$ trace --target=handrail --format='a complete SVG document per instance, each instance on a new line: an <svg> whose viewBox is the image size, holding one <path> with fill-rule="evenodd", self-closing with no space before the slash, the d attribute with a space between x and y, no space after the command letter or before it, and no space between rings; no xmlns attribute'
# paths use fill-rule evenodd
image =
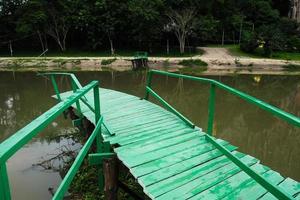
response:
<svg viewBox="0 0 300 200"><path fill-rule="evenodd" d="M95 113L96 124L98 125L102 123L103 119L100 114L99 88L99 84L98 81L93 81L85 86L75 91L74 93L64 100L61 101L50 109L27 125L23 128L18 131L13 135L0 144L0 200L9 200L11 199L8 176L7 177L6 161L28 142L40 132L48 125L57 117L88 92L93 89L94 93L94 97L95 105L97 109ZM99 128L93 132L95 134L99 132ZM77 165L81 158L77 158L77 162L75 164ZM82 156L84 152L79 155ZM99 140L99 137L96 138ZM89 141L93 139L89 139ZM74 168L71 169L74 170Z"/></svg>
<svg viewBox="0 0 300 200"><path fill-rule="evenodd" d="M261 185L268 191L274 195L276 197L281 200L291 200L294 198L293 197L279 187L278 187L266 179L258 173L257 173L253 170L246 164L243 162L237 157L229 151L222 145L217 142L216 141L213 137L207 134L205 136L207 140L211 143L220 151L234 163L239 167L246 173Z"/></svg>
<svg viewBox="0 0 300 200"><path fill-rule="evenodd" d="M74 81L76 85L79 89L83 87L82 86L81 84L78 80L76 76L72 73L58 72L49 72L45 73L40 73L37 75L44 76L59 75L70 76L72 80L73 81Z"/></svg>
<svg viewBox="0 0 300 200"><path fill-rule="evenodd" d="M69 170L62 181L54 195L52 199L54 200L58 200L63 199L64 195L68 189L77 172L89 150L94 141L96 137L100 132L101 126L103 122L103 118L102 115L90 137L88 139L84 145L81 149Z"/></svg>
<svg viewBox="0 0 300 200"><path fill-rule="evenodd" d="M155 92L149 87L147 85L146 90L156 98L157 98L159 102L160 102L168 108L166 109L168 109L180 118L189 126L192 128L195 128L195 124L194 124L184 116L180 113L168 103Z"/></svg>
<svg viewBox="0 0 300 200"><path fill-rule="evenodd" d="M293 199L292 197L280 188L270 182L262 176L254 171L235 156L225 148L224 149L223 145L218 144L212 136L214 115L215 105L215 88L217 87L224 90L245 100L263 109L284 120L300 128L300 118L297 117L278 108L268 104L258 99L240 91L232 88L224 84L217 81L211 79L195 77L186 75L172 73L155 70L152 70L148 72L147 84L146 88L145 99L149 99L149 94L154 95L154 97L158 98L164 101L162 98L151 89L152 81L152 75L155 74L164 75L177 78L182 78L210 84L209 110L208 115L208 128L206 136L207 140L215 146L219 150L228 158L239 167L246 173L265 188L269 192L279 199L290 200L288 199ZM182 120L186 119L179 116Z"/></svg>
<svg viewBox="0 0 300 200"><path fill-rule="evenodd" d="M73 94L66 99L57 104L27 125L18 131L13 135L9 138L4 141L0 144L0 164L2 164L17 151L22 147L49 124L65 110L68 108L82 96L92 89L98 86L98 81L92 81L91 83L81 89L78 90Z"/></svg>
<svg viewBox="0 0 300 200"><path fill-rule="evenodd" d="M73 73L57 72L49 72L47 73L40 73L37 75L42 76L50 76L51 78L52 84L58 100L61 101L60 93L56 82L54 76L70 76L73 89L74 92L78 89L82 88L82 86L77 78ZM92 102L89 102L87 98L84 96L83 96L85 99L80 98L80 99L84 105L85 104L94 114L96 109L91 106ZM111 136L115 134L109 126L103 121L103 124L105 128ZM80 105L77 101L76 104L77 109L80 113L81 115L81 110Z"/></svg>
<svg viewBox="0 0 300 200"><path fill-rule="evenodd" d="M50 76L51 78L52 84L58 100L61 101L60 93L56 82L54 76L70 76L73 89L74 93L77 89L83 88L82 87L79 81L76 76L72 73L60 72L49 72L45 73L40 73L37 75L42 76ZM80 98L80 99L84 105L86 105L94 114L96 109L96 108L93 107L89 101L85 96L83 96L85 99ZM109 134L110 135L115 135L115 134L107 124L106 124L103 119L103 125ZM78 111L81 112L80 103L79 105L77 101L76 106Z"/></svg>
<svg viewBox="0 0 300 200"><path fill-rule="evenodd" d="M208 83L212 86L217 86L217 87L226 91L234 95L239 97L244 100L257 106L265 110L295 126L300 127L300 118L296 116L286 112L278 108L249 95L245 93L230 87L220 82L210 79L191 76L161 71L155 70L151 70L148 75L148 79L147 86L151 88L152 75L155 74L164 75L177 78L182 78L201 82ZM146 91L145 99L148 99L149 94L150 93ZM211 91L211 92L214 91L214 87ZM210 105L214 107L214 104ZM215 98L213 97L212 101ZM212 124L209 125L212 126Z"/></svg>
<svg viewBox="0 0 300 200"><path fill-rule="evenodd" d="M60 101L61 99L60 94L55 78L55 76L69 76L71 80L71 83L73 91L75 91L78 89L82 88L82 86L78 79L77 78L73 73L57 72L49 72L45 73L38 73L39 76L50 76L54 90L56 94L58 100ZM91 111L95 112L94 108L92 107L88 101L88 100L84 95L82 99L81 97L80 99ZM80 113L80 106L77 102L77 108Z"/></svg>

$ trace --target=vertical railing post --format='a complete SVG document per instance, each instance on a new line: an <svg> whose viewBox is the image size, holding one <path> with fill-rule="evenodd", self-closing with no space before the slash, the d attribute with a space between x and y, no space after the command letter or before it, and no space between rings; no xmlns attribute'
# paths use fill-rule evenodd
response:
<svg viewBox="0 0 300 200"><path fill-rule="evenodd" d="M52 75L50 76L54 90L57 96L58 101L61 101L60 93L55 79L54 75Z"/></svg>
<svg viewBox="0 0 300 200"><path fill-rule="evenodd" d="M95 122L96 126L99 121L101 116L100 103L99 89L99 85L98 85L93 88L94 96L95 117ZM103 152L104 150L103 139L101 133L101 127L100 130L96 137L96 152L99 153ZM104 180L103 169L102 165L99 165L98 172L98 182L100 190L102 191L104 187Z"/></svg>
<svg viewBox="0 0 300 200"><path fill-rule="evenodd" d="M0 164L0 199L3 200L10 200L11 198L9 183L8 175L7 173L6 164L4 163L5 164Z"/></svg>
<svg viewBox="0 0 300 200"><path fill-rule="evenodd" d="M215 106L215 91L216 85L213 83L211 83L210 86L209 104L208 115L208 120L207 133L210 135L212 135L213 131L214 118Z"/></svg>
<svg viewBox="0 0 300 200"><path fill-rule="evenodd" d="M152 76L153 72L150 70L147 75L147 80L146 87L147 85L150 89L151 88L152 82ZM147 100L149 99L149 92L146 88L145 91L145 95L144 99Z"/></svg>
<svg viewBox="0 0 300 200"><path fill-rule="evenodd" d="M78 115L79 113L80 118L82 118L82 114L79 99L77 102L76 100L76 104ZM73 79L71 79L71 83L73 92L75 93L77 90L78 89Z"/></svg>

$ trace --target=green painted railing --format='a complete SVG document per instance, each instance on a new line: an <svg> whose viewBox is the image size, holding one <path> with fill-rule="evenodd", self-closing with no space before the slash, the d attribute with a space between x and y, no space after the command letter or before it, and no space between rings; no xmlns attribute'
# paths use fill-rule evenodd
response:
<svg viewBox="0 0 300 200"><path fill-rule="evenodd" d="M101 134L101 126L103 123L103 118L100 114L100 109L99 86L98 81L93 81L84 87L77 85L78 86L74 93L67 98L65 100L61 101L50 109L23 128L21 129L9 138L0 144L0 200L10 200L11 198L9 183L6 166L6 161L12 156L21 148L40 132L56 118L72 105L85 97L83 96L91 90L93 90L94 95L94 105L95 121L96 127L91 135L79 153L70 169L67 174L64 178L53 199L62 199L70 184L92 144L96 137L97 151L100 152L103 145L103 140ZM99 182L103 182L103 176L99 176ZM53 89L58 90L58 87Z"/></svg>
<svg viewBox="0 0 300 200"><path fill-rule="evenodd" d="M148 100L150 95L154 96L157 99L169 110L175 114L190 126L194 127L194 125L185 117L168 104L167 102L151 89L153 76L155 74L159 75L163 75L176 78L181 78L200 82L205 83L210 85L209 105L208 112L208 124L206 138L211 143L240 168L246 173L260 184L267 190L279 199L286 200L294 199L292 197L280 188L273 184L257 173L241 161L223 146L216 142L213 136L212 138L215 108L216 88L222 89L234 95L239 97L244 100L257 106L260 108L265 110L278 117L295 126L300 127L300 118L293 115L273 106L266 103L258 99L226 85L212 79L202 78L191 76L161 71L156 70L152 70L148 72L146 91L145 95L145 99Z"/></svg>
<svg viewBox="0 0 300 200"><path fill-rule="evenodd" d="M149 98L149 94L154 95L154 97L158 98L156 92L155 94L151 87L152 85L152 76L155 74L161 75L165 75L170 77L181 78L201 82L206 83L210 85L209 107L208 114L208 124L207 133L211 135L213 130L214 115L215 109L215 92L216 88L222 89L242 99L259 107L260 108L265 110L278 117L295 126L300 127L300 118L262 101L258 99L240 91L230 87L220 82L210 79L178 74L155 70L152 70L148 72L145 100ZM173 108L169 109L177 115L182 115ZM170 108L170 106L164 102L160 101L168 108Z"/></svg>
<svg viewBox="0 0 300 200"><path fill-rule="evenodd" d="M59 76L66 76L70 78L70 82L72 87L72 89L74 92L78 89L82 88L82 86L78 79L77 78L73 73L66 73L52 72L50 73L42 73L38 75L43 76L45 76L50 77L55 93L57 97L58 101L61 101L60 92L56 81L56 77ZM82 102L92 111L95 112L95 110L92 105L91 107L91 102L88 102L88 99L84 96L79 100ZM81 109L79 101L77 101L76 104L78 115L81 115Z"/></svg>

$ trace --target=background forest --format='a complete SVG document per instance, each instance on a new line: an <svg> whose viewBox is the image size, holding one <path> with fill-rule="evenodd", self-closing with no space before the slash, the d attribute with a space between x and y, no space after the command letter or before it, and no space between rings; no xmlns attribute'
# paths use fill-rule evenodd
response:
<svg viewBox="0 0 300 200"><path fill-rule="evenodd" d="M173 48L183 53L189 48L190 50L197 46L203 46L209 44L240 44L241 50L248 52L253 52L260 46L266 56L272 56L272 51L281 51L300 52L300 35L299 24L296 19L292 19L292 7L295 2L286 0L168 0L33 0L1 0L0 5L0 51L4 52L15 51L34 52L38 55L46 50L53 51L106 51L112 54L118 54L118 51L126 50L144 50L150 53L157 51L168 51Z"/></svg>

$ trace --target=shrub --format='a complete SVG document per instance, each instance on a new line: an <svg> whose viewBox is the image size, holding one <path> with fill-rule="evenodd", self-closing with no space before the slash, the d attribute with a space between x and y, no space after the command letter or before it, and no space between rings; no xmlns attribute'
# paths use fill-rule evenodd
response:
<svg viewBox="0 0 300 200"><path fill-rule="evenodd" d="M209 65L205 62L199 59L190 59L188 60L183 60L178 63L180 65L182 65L188 67L196 67L205 66L205 67Z"/></svg>
<svg viewBox="0 0 300 200"><path fill-rule="evenodd" d="M241 50L249 53L253 53L259 46L259 43L257 39L255 34L251 32L245 32L243 35L243 41L242 41L240 46Z"/></svg>
<svg viewBox="0 0 300 200"><path fill-rule="evenodd" d="M101 61L101 65L107 65L111 64L116 61L115 57L114 59L105 59Z"/></svg>

